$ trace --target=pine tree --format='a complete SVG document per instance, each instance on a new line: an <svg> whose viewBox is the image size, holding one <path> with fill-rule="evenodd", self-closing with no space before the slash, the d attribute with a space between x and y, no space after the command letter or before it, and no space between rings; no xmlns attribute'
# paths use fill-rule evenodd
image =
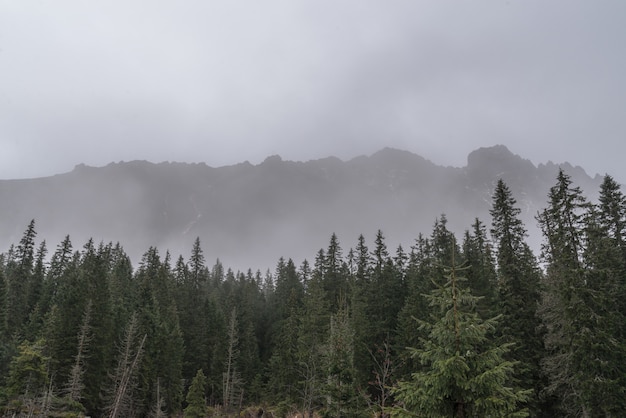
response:
<svg viewBox="0 0 626 418"><path fill-rule="evenodd" d="M446 282L433 290L428 297L433 313L430 321L418 320L419 326L427 332L427 337L422 339L419 347L410 348L411 356L417 358L423 367L412 374L410 379L401 381L393 391L397 404L392 410L392 415L399 417L424 416L433 417L504 417L527 416L527 412L520 406L528 396L528 391L517 390L507 385L513 375L515 363L503 359L511 344L495 344L491 338L498 324L499 317L482 320L475 310L477 297L472 295L461 277L457 277L454 265L450 270Z"/></svg>
<svg viewBox="0 0 626 418"><path fill-rule="evenodd" d="M349 289L347 297L348 303L350 307L351 319L354 330L354 361L357 375L356 376L357 381L362 387L366 387L371 377L371 373L372 359L370 354L372 349L372 344L377 344L380 342L373 342L370 333L370 319L368 316L368 306L370 295L373 268L371 262L371 254L365 242L363 235L359 235L356 248L353 252L353 266L350 272L349 281Z"/></svg>
<svg viewBox="0 0 626 418"><path fill-rule="evenodd" d="M186 397L187 406L184 411L184 418L203 418L207 416L207 410L205 393L207 381L202 369L199 369L193 379Z"/></svg>
<svg viewBox="0 0 626 418"><path fill-rule="evenodd" d="M237 361L239 357L239 349L237 311L234 307L231 312L228 328L227 340L227 354L226 361L224 365L223 382L223 406L227 411L238 402L242 388L242 383L237 367Z"/></svg>
<svg viewBox="0 0 626 418"><path fill-rule="evenodd" d="M5 416L48 416L51 408L51 402L54 397L54 392L48 369L49 357L45 355L45 340L39 339L33 343L26 341L21 343L16 354L11 361L7 378L6 396L10 401L7 406Z"/></svg>
<svg viewBox="0 0 626 418"><path fill-rule="evenodd" d="M269 362L269 379L268 386L276 399L288 404L297 404L299 393L298 383L300 375L299 343L298 339L300 327L304 290L296 272L295 267L291 259L285 264L282 257L277 267L276 286L273 308L277 317L275 320L276 326L272 345L273 349L273 354Z"/></svg>
<svg viewBox="0 0 626 418"><path fill-rule="evenodd" d="M477 217L472 225L472 230L465 233L463 244L463 257L468 268L466 273L468 284L471 290L472 294L481 298L478 304L479 312L483 318L493 316L498 313L495 308L496 294L496 268L491 246L487 237L486 228Z"/></svg>
<svg viewBox="0 0 626 418"><path fill-rule="evenodd" d="M141 362L144 347L147 335L139 336L139 322L136 314L133 314L130 319L126 327L124 337L120 346L117 361L117 366L111 376L111 383L107 392L107 396L106 415L110 418L116 418L122 416L131 416L135 414L138 406L135 392L138 386L137 379L137 375Z"/></svg>
<svg viewBox="0 0 626 418"><path fill-rule="evenodd" d="M579 299L576 307L570 307L570 312L575 314L572 320L575 332L571 341L573 348L570 360L573 366L574 389L579 397L582 412L598 416L622 416L626 414L626 341L626 320L619 308L625 295L623 290L624 268L621 249L599 221L597 211L592 207L586 219L584 261L584 269L581 286L574 291Z"/></svg>
<svg viewBox="0 0 626 418"><path fill-rule="evenodd" d="M140 389L142 393L144 408L161 403L167 411L172 413L179 410L182 399L182 388L181 384L182 376L183 339L180 330L173 289L173 282L168 254L162 262L155 247L151 248L144 256L135 278L139 288L138 303L139 322L141 333L147 334L148 338L145 344L143 358L139 371L142 378ZM156 395L158 391L162 401L157 402ZM159 381L159 388L155 387Z"/></svg>
<svg viewBox="0 0 626 418"><path fill-rule="evenodd" d="M435 222L430 237L426 238L420 234L412 248L407 267L406 279L407 293L404 305L398 315L399 348L418 346L421 339L426 337L425 330L415 329L415 319L424 320L428 318L432 310L426 297L436 286L434 285L445 280L444 266L452 264L454 254L458 254L459 250L455 236L447 227L447 218L444 213ZM408 355L407 350L399 352L401 366L398 367L398 375L407 378L418 366L416 359Z"/></svg>
<svg viewBox="0 0 626 418"><path fill-rule="evenodd" d="M405 288L402 273L396 269L395 265L387 250L383 233L379 230L376 236L374 249L372 253L373 264L370 279L367 288L367 318L370 325L368 332L370 339L370 348L383 343L391 331L396 329L398 314L404 303Z"/></svg>
<svg viewBox="0 0 626 418"><path fill-rule="evenodd" d="M430 240L419 234L411 250L406 271L406 278L407 294L404 305L398 315L398 347L410 347L419 345L420 332L415 332L415 318L426 319L430 311L425 295L431 292L434 285L432 281L433 273L436 264L432 254ZM407 356L404 350L399 353L402 360L397 369L399 375L408 377L413 370L418 366L415 360Z"/></svg>
<svg viewBox="0 0 626 418"><path fill-rule="evenodd" d="M19 332L26 321L31 308L29 304L29 294L34 266L35 248L35 238L37 234L35 230L35 221L32 219L23 235L13 257L10 257L7 263L6 273L7 287L7 326L9 335Z"/></svg>
<svg viewBox="0 0 626 418"><path fill-rule="evenodd" d="M598 209L598 220L606 235L614 241L614 245L621 250L622 257L626 260L626 197L621 190L620 186L611 176L606 175L603 179L600 189Z"/></svg>
<svg viewBox="0 0 626 418"><path fill-rule="evenodd" d="M209 319L212 315L213 306L209 299L208 291L209 273L204 261L204 256L201 248L199 239L195 240L190 261L185 263L181 256L177 262L174 270L176 279L176 304L179 314L180 328L184 342L184 348L182 375L187 381L191 380L196 372L201 369L211 374L211 365L212 347L209 342L210 334L217 331L209 327Z"/></svg>
<svg viewBox="0 0 626 418"><path fill-rule="evenodd" d="M491 210L492 222L491 235L495 243L497 264L497 285L499 305L499 311L502 315L500 338L503 341L515 343L506 359L520 361L518 385L523 388L537 388L529 401L529 409L533 415L539 413L540 406L539 391L542 385L541 379L540 360L543 355L543 343L540 331L540 320L537 312L540 303L541 281L541 273L536 260L525 240L527 232L520 218L521 210L507 185L500 179L495 188Z"/></svg>
<svg viewBox="0 0 626 418"><path fill-rule="evenodd" d="M321 400L322 386L326 376L322 359L328 335L330 320L330 302L326 296L323 284L323 264L325 255L323 250L319 249L303 301L303 307L298 334L298 351L301 398L305 410L311 412L315 408L320 406Z"/></svg>
<svg viewBox="0 0 626 418"><path fill-rule="evenodd" d="M80 402L82 397L82 392L84 388L85 358L88 354L89 344L91 340L92 302L89 301L85 310L77 339L77 352L74 364L71 369L70 376L66 389L67 397L71 402Z"/></svg>
<svg viewBox="0 0 626 418"><path fill-rule="evenodd" d="M0 341L4 341L8 339L7 330L7 312L8 308L7 299L7 284L4 273L4 266L0 262Z"/></svg>
<svg viewBox="0 0 626 418"><path fill-rule="evenodd" d="M47 280L56 283L54 292L51 297L51 306L46 315L44 320L43 335L47 342L47 349L51 358L50 365L51 373L62 387L68 381L70 373L76 354L76 336L79 332L80 324L90 295L85 290L85 285L81 279L81 263L80 254L76 253L61 269L55 270L51 269Z"/></svg>
<svg viewBox="0 0 626 418"><path fill-rule="evenodd" d="M540 311L545 332L544 341L547 353L542 362L543 368L549 379L546 394L554 398L560 409L560 414L568 415L589 414L590 412L582 399L577 375L579 366L575 360L574 354L580 347L572 343L581 331L577 322L584 310L584 298L581 292L584 288L584 266L583 261L584 245L584 220L588 204L579 187L574 187L569 176L560 170L557 177L557 184L550 189L548 207L537 216L544 236L542 248L542 256L546 263L546 286L543 293Z"/></svg>
<svg viewBox="0 0 626 418"><path fill-rule="evenodd" d="M626 277L626 197L621 190L620 186L611 176L606 175L600 188L599 203L597 209L598 223L604 237L609 240L609 243L612 248L616 248L619 254L612 253L613 257L609 257L613 260L612 270L622 278ZM616 296L619 301L618 308L622 316L626 318L626 279L621 279L616 285ZM616 260L614 256L619 256L621 261Z"/></svg>
<svg viewBox="0 0 626 418"><path fill-rule="evenodd" d="M331 312L336 312L338 308L340 299L346 296L348 289L348 271L347 266L344 262L342 252L337 235L334 232L331 236L330 242L323 261L323 283L330 305Z"/></svg>
<svg viewBox="0 0 626 418"><path fill-rule="evenodd" d="M356 372L354 365L354 332L346 305L344 300L337 312L331 316L330 333L324 357L324 364L327 372L324 390L326 401L324 416L336 418L356 417L363 416L362 403L357 389Z"/></svg>

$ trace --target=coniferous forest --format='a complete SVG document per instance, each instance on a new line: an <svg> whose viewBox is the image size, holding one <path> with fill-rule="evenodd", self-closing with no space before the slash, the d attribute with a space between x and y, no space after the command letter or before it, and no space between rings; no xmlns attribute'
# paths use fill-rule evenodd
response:
<svg viewBox="0 0 626 418"><path fill-rule="evenodd" d="M409 247L388 248L382 230L368 243L362 235L350 248L333 233L327 246L298 265L287 257L278 259L274 271L233 272L218 261L210 266L199 237L187 257L148 248L137 266L133 266L121 243L73 243L69 236L53 247L37 237L36 220L27 225L21 239L0 256L0 415L8 417L181 417L244 416L399 417L626 417L626 199L615 179L605 176L597 202L590 202L565 172L560 171L536 220L544 236L539 254L526 243L526 229L513 191L500 179L494 190L490 220L476 219L461 237L448 230L445 213L435 220L432 232L418 235Z"/></svg>

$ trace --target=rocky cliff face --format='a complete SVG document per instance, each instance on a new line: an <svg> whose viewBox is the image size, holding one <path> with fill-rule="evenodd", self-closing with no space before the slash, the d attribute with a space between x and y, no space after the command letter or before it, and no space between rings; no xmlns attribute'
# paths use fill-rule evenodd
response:
<svg viewBox="0 0 626 418"><path fill-rule="evenodd" d="M52 250L68 233L76 249L88 240L120 242L136 263L149 246L157 246L163 254L168 248L174 256L187 256L195 238L200 237L207 260L220 258L225 265L240 269L272 268L280 256L293 258L298 264L305 258L311 259L319 248L325 248L332 233L336 232L344 249L354 246L359 234L363 234L371 245L377 229L382 229L392 252L399 243L408 250L420 232L428 236L436 218L445 212L451 229L461 234L477 217L488 224L492 190L498 178L503 178L512 190L522 208L531 239L538 245L534 214L545 205L549 188L554 184L559 165L550 163L536 167L531 162L513 154L504 146L477 149L469 155L467 166L460 168L438 166L418 155L394 149L384 149L370 156L361 156L345 162L333 157L305 162L284 161L278 156L268 157L261 165L246 163L216 168L201 164L132 162L111 164L100 168L77 166L72 172L46 178L0 181L0 251L5 251L11 243L17 243L29 221L35 218L39 239L45 239ZM580 167L573 167L566 163L562 166L573 178L574 182L594 197L602 179L589 177Z"/></svg>

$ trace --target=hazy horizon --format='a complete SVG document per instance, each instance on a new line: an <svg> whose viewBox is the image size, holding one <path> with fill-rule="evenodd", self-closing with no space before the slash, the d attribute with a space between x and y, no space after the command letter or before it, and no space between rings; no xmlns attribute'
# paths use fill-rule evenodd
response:
<svg viewBox="0 0 626 418"><path fill-rule="evenodd" d="M219 167L245 161L257 163L275 153L287 160L305 161L334 155L342 159L371 154L387 146L414 152L440 165L463 166L469 151L499 143L536 164L552 161L582 166L588 173L609 173L625 182L626 166L621 162L626 151L626 55L622 53L626 38L626 3L612 0L506 1L480 0L472 3L403 1L391 4L365 0L350 0L339 3L291 1L233 3L228 1L169 3L144 1L89 3L65 0L49 3L5 1L0 4L0 179L41 177L69 171L79 163L100 167L111 162L134 160L200 162Z"/></svg>

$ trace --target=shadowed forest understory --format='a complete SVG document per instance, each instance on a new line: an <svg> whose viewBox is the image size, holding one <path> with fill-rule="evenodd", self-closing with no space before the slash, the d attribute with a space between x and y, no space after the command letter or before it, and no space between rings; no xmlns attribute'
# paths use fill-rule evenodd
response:
<svg viewBox="0 0 626 418"><path fill-rule="evenodd" d="M274 271L233 272L218 261L209 266L198 237L188 258L149 248L135 269L121 244L88 242L76 249L69 236L49 252L46 241L37 241L35 220L28 225L21 240L0 256L0 415L7 417L209 417L213 416L428 417L626 417L626 198L610 175L604 178L597 202L590 202L562 170L536 219L543 233L542 253L535 255L526 241L526 232L514 194L502 180L494 188L490 224L477 219L460 238L448 230L445 214L436 219L429 235L418 235L409 248L387 249L382 230L369 245L362 235L351 249L344 249L334 233L326 247L298 265L288 258L279 258Z"/></svg>

